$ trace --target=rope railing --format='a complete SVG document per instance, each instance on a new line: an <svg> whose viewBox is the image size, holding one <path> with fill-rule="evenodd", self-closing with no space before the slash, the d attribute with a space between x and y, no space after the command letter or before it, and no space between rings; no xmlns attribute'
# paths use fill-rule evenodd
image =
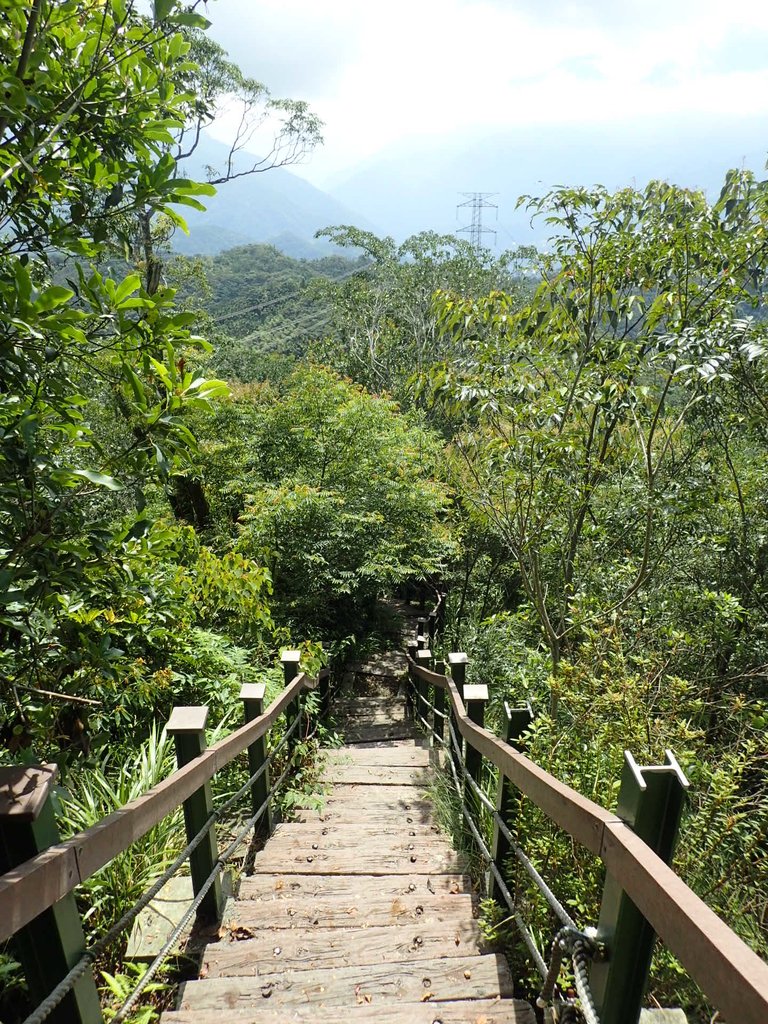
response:
<svg viewBox="0 0 768 1024"><path fill-rule="evenodd" d="M86 1022L102 1020L90 969L189 860L194 896L184 914L113 1019L117 1024L126 1018L195 915L221 914L220 875L250 832L266 823L271 830L271 803L292 772L294 740L302 722L301 693L320 684L322 697L327 694L328 673L325 669L316 680L297 672L299 652L284 652L285 688L264 713L263 709L264 685L247 684L242 691L248 722L206 751L204 733L207 708L176 708L166 728L176 741L178 771L137 799L65 843L53 843L0 877L0 940L39 924L54 902L62 901L54 926L68 929L70 935L83 932L71 893L75 887L184 803L188 842L156 880L104 935L83 950L74 964L52 965L47 976L57 981L23 1024L41 1024L67 1000L65 1018ZM49 794L56 774L53 765L36 769L0 769L0 827L10 850L20 823L46 816L54 823ZM214 809L207 786L209 779L247 749L251 770L248 779ZM213 828L250 793L255 809L223 851L218 851ZM266 735L284 712L287 724L279 741L267 754ZM288 757L279 779L270 785L269 769L288 747ZM61 864L70 864L73 851L78 870L62 877ZM39 888L30 902L25 899L36 881Z"/></svg>
<svg viewBox="0 0 768 1024"><path fill-rule="evenodd" d="M573 963L573 976L581 1013L588 1024L636 1021L650 960L654 933L659 936L726 1019L746 1024L763 1024L768 1018L768 965L727 926L667 865L673 849L654 851L654 839L636 834L628 822L641 820L624 809L621 815L610 813L547 773L515 747L493 735L472 712L473 700L463 700L464 665L457 661L449 673L431 670L432 653L426 646L427 636L419 629L406 654L416 716L434 743L444 747L454 786L462 799L462 814L505 904L509 893L500 859L483 839L464 798L467 792L492 819L509 852L518 860L565 928L558 938ZM470 755L497 768L499 781L532 800L547 818L602 860L608 873L598 928L580 931L520 846L499 809L479 785L480 773L468 765ZM666 813L682 807L682 788L688 784L669 751L666 766L638 767L628 752L625 756L625 773L619 800L625 791L641 801L644 792L671 794ZM631 933L648 946L646 965L627 941ZM430 687L447 697L446 715L425 694ZM544 960L538 948L535 953L525 941L540 974ZM445 739L438 730L447 719L450 733ZM627 905L634 915L617 911ZM626 967L634 952L637 964ZM462 739L466 744L466 758L461 751Z"/></svg>

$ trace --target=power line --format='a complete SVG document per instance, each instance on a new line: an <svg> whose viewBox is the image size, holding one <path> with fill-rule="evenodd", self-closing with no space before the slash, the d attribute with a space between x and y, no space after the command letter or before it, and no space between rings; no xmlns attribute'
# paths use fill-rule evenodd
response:
<svg viewBox="0 0 768 1024"><path fill-rule="evenodd" d="M301 288L274 299L265 301L221 316L212 318L215 324L239 317L252 312L258 312L275 305L277 305L299 296L310 282L306 282ZM326 277L319 275L311 280L324 280L336 283L361 273L374 265L373 261L336 277Z"/></svg>
<svg viewBox="0 0 768 1024"><path fill-rule="evenodd" d="M495 245L496 230L482 227L482 209L494 209L498 212L498 205L486 201L499 193L459 193L465 197L467 201L457 204L457 216L459 208L470 207L472 212L472 219L471 224L460 229L458 233L468 233L470 237L470 243L477 252L482 248L482 235L487 234L493 234Z"/></svg>

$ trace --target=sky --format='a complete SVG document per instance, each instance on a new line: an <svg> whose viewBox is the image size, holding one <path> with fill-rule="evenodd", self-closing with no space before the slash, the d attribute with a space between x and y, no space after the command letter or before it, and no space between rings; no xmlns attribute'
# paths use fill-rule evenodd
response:
<svg viewBox="0 0 768 1024"><path fill-rule="evenodd" d="M720 126L739 121L760 127L741 142L741 151L724 154L729 165L763 168L768 147L768 1L752 0L427 0L208 0L209 33L248 74L264 82L274 95L306 100L324 122L325 145L293 170L321 188L331 186L383 155L534 127L552 133L561 125L590 130L619 125L638 135L710 119L713 149L718 147ZM224 140L230 129L225 114L213 132Z"/></svg>

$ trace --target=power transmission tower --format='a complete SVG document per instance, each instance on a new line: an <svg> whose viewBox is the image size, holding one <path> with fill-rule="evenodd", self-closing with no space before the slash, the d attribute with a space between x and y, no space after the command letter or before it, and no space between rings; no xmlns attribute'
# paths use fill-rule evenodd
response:
<svg viewBox="0 0 768 1024"><path fill-rule="evenodd" d="M472 212L471 224L459 229L459 233L468 233L470 237L470 244L478 251L482 246L482 237L485 233L494 235L494 244L496 237L496 231L482 226L482 209L493 209L498 211L498 205L487 201L499 193L479 193L461 193L467 200L457 205L457 216L459 208L470 207Z"/></svg>

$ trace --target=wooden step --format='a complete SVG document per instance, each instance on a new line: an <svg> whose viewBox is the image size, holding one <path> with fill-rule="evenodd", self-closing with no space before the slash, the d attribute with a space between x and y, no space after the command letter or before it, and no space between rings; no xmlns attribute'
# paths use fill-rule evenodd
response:
<svg viewBox="0 0 768 1024"><path fill-rule="evenodd" d="M431 805L425 801L415 799L408 809L380 806L369 809L366 813L366 824L371 825L378 823L389 826L396 825L405 828L410 827L414 822L431 827L433 822ZM358 806L352 805L347 801L340 802L329 798L320 809L301 809L292 811L295 823L329 823L354 825L360 822L360 811Z"/></svg>
<svg viewBox="0 0 768 1024"><path fill-rule="evenodd" d="M369 745L346 746L324 751L326 765L340 766L357 765L389 767L428 767L430 763L430 749L426 746L417 745L414 741L401 741L397 743L388 743L384 745Z"/></svg>
<svg viewBox="0 0 768 1024"><path fill-rule="evenodd" d="M409 785L425 787L431 779L430 769L425 767L392 766L353 764L349 765L339 764L331 764L323 770L320 779L322 784L369 785Z"/></svg>
<svg viewBox="0 0 768 1024"><path fill-rule="evenodd" d="M294 928L304 929L313 928L324 929L346 927L407 926L424 919L441 921L447 930L473 918L475 900L470 894L425 894L420 891L394 896L351 895L347 896L322 895L298 900L282 899L241 899L229 904L225 913L224 926L229 929L240 927L255 929L267 926L271 929Z"/></svg>
<svg viewBox="0 0 768 1024"><path fill-rule="evenodd" d="M388 898L392 900L405 896L429 897L439 895L473 894L469 876L460 874L369 876L271 874L242 877L237 898L238 902L246 900L302 900L318 897L335 897L347 900L351 899L362 903L371 898Z"/></svg>
<svg viewBox="0 0 768 1024"><path fill-rule="evenodd" d="M182 983L180 1009L217 1010L262 1007L266 998L274 999L284 1009L305 1008L308 1002L321 1007L353 1007L366 1003L378 1005L387 1002L386 1009L382 1008L387 1020L389 1007L398 1002L483 999L513 995L513 982L504 956L492 954L423 960L414 965L410 960L348 967L265 974L252 978L214 978Z"/></svg>
<svg viewBox="0 0 768 1024"><path fill-rule="evenodd" d="M205 978L260 975L274 972L376 964L386 961L414 961L458 956L479 955L487 951L479 926L474 920L463 921L446 931L444 923L423 916L411 928L387 926L326 929L307 932L303 929L281 930L239 928L226 934L220 942L210 944L205 950L203 958Z"/></svg>
<svg viewBox="0 0 768 1024"><path fill-rule="evenodd" d="M367 725L346 725L342 730L345 742L349 744L356 743L368 743L372 741L397 740L414 738L420 735L415 725L411 722L394 723Z"/></svg>
<svg viewBox="0 0 768 1024"><path fill-rule="evenodd" d="M402 711L405 705L405 696L399 697L395 695L378 696L350 694L337 699L331 706L331 714L335 716L366 711Z"/></svg>
<svg viewBox="0 0 768 1024"><path fill-rule="evenodd" d="M412 843L412 848L382 848L376 836L372 836L368 844L363 847L357 844L331 849L307 852L303 847L277 847L271 840L263 850L255 855L253 873L281 871L287 873L363 874L462 873L464 869L464 859L446 844L438 846Z"/></svg>
<svg viewBox="0 0 768 1024"><path fill-rule="evenodd" d="M418 822L407 823L403 821L392 822L388 824L377 821L370 823L366 820L342 824L330 822L298 823L283 823L277 826L269 842L274 846L283 845L289 842L299 844L305 848L326 848L361 843L366 844L371 837L379 837L383 844L391 846L406 843L432 841L449 845L447 839L440 831L438 825Z"/></svg>
<svg viewBox="0 0 768 1024"><path fill-rule="evenodd" d="M522 1000L508 999L489 999L470 1001L446 1001L435 1003L428 1001L385 1006L365 1003L364 997L361 1004L345 1008L344 1019L356 1024L434 1024L438 1021L442 1024L536 1024L535 1015L530 1005ZM226 1020L235 1020L239 1024L339 1024L338 1010L334 1008L325 1010L313 1004L284 1011L272 1006L267 998L263 998L262 1004L253 1009L226 1009ZM207 1010L167 1012L161 1016L161 1024L222 1024L222 1010Z"/></svg>

